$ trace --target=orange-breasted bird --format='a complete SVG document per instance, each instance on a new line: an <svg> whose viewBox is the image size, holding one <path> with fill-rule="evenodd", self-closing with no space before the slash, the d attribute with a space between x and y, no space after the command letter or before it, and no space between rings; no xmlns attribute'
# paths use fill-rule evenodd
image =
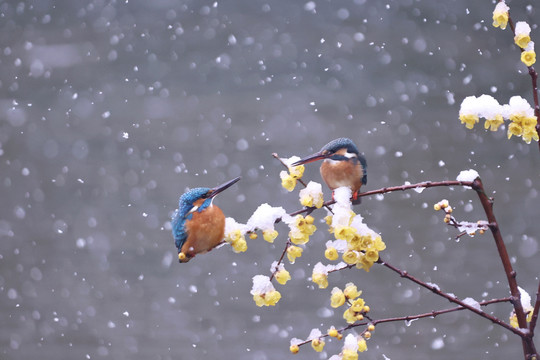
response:
<svg viewBox="0 0 540 360"><path fill-rule="evenodd" d="M238 177L214 188L194 188L184 193L179 199L179 206L172 216L172 232L178 252L179 262L187 262L197 254L207 252L220 244L224 237L225 225L225 217L221 209L213 204L214 197L240 180L242 177Z"/></svg>
<svg viewBox="0 0 540 360"><path fill-rule="evenodd" d="M338 138L325 145L319 152L303 158L291 165L296 166L312 162L319 160L323 160L320 169L321 176L331 190L344 186L351 188L353 196L353 200L357 200L358 193L362 185L367 184L367 165L365 157L359 153L358 149L354 143L349 138Z"/></svg>

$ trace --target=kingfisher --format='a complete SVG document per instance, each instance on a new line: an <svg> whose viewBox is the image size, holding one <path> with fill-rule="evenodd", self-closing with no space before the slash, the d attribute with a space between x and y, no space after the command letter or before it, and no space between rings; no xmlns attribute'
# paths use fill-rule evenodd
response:
<svg viewBox="0 0 540 360"><path fill-rule="evenodd" d="M178 209L172 214L172 232L178 252L178 257L180 262L187 262L197 254L208 252L221 243L224 237L225 225L225 217L221 209L213 204L214 197L239 181L242 177L237 177L229 181L214 188L207 188L203 187L191 189L180 196Z"/></svg>
<svg viewBox="0 0 540 360"><path fill-rule="evenodd" d="M293 163L292 165L296 166L312 162L319 160L323 160L320 169L321 176L329 188L333 191L337 188L347 186L352 190L353 200L356 204L360 202L358 196L361 186L367 184L367 165L365 157L359 153L357 146L348 138L338 138L328 143L318 152Z"/></svg>

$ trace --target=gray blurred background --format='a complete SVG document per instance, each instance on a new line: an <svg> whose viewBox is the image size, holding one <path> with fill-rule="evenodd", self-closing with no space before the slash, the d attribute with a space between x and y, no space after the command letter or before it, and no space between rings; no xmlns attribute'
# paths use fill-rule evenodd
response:
<svg viewBox="0 0 540 360"><path fill-rule="evenodd" d="M180 195L189 187L215 185L242 174L242 181L215 200L228 216L244 223L261 202L283 206L291 212L299 208L297 192L287 193L280 186L281 165L270 156L308 155L336 137L350 136L365 155L370 169L366 190L428 180L453 180L462 169L476 168L495 202L495 210L521 285L534 297L538 282L538 200L540 156L537 144L527 145L519 139L506 140L506 132L486 133L481 125L469 132L458 120L459 103L465 96L489 93L503 103L516 94L531 100L531 84L509 29L502 31L491 26L492 1L327 1L253 0L229 2L157 0L0 1L0 359L325 359L341 351L342 342L330 341L320 355L307 346L294 356L288 352L290 337L306 338L312 328L344 327L341 309L334 312L329 305L330 288L354 281L363 292L374 318L415 314L453 306L377 265L369 272L353 270L331 275L329 289L315 289L309 279L313 264L323 259L324 242L330 238L323 225L295 265L286 265L293 278L286 286L276 285L284 296L275 308L257 308L249 292L254 274L269 274L269 265L281 255L287 229L278 225L281 235L272 246L260 239L248 241L248 252L237 255L227 246L179 265L168 221ZM389 245L382 255L391 263L458 296L485 300L509 295L506 280L490 235L454 239L458 230L447 228L431 206L443 198L449 199L459 220L475 221L484 217L474 192L461 189L441 188L366 198L356 209ZM464 311L414 322L382 324L375 331L361 359L503 359L523 357L519 339L478 316ZM514 20L528 20L537 41L536 10L523 2L509 3ZM495 316L507 321L511 308L507 303L488 307ZM316 164L308 167L304 178L321 182Z"/></svg>

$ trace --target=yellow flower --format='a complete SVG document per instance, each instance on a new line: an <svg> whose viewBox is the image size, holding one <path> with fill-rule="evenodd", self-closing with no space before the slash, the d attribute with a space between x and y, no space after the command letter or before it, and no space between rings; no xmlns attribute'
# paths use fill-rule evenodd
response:
<svg viewBox="0 0 540 360"><path fill-rule="evenodd" d="M484 125L485 129L489 129L492 131L497 131L498 129L504 122L502 115L497 114L494 119L486 119Z"/></svg>
<svg viewBox="0 0 540 360"><path fill-rule="evenodd" d="M377 249L373 248L375 247L371 247L366 250L365 255L366 259L370 262L374 263L375 262L379 259L379 255Z"/></svg>
<svg viewBox="0 0 540 360"><path fill-rule="evenodd" d="M328 247L325 251L325 257L329 260L337 260L338 258L338 254L337 250L333 247Z"/></svg>
<svg viewBox="0 0 540 360"><path fill-rule="evenodd" d="M264 300L265 300L264 304L268 306L273 306L280 300L281 296L281 295L278 290L273 290L265 294L264 295Z"/></svg>
<svg viewBox="0 0 540 360"><path fill-rule="evenodd" d="M343 291L336 287L332 290L331 301L331 305L334 309L341 306L345 303L346 299L344 294Z"/></svg>
<svg viewBox="0 0 540 360"><path fill-rule="evenodd" d="M380 236L377 236L374 241L373 245L378 251L382 251L386 249L386 244L385 244Z"/></svg>
<svg viewBox="0 0 540 360"><path fill-rule="evenodd" d="M364 254L361 254L359 258L359 260L356 265L356 267L360 269L360 268L365 270L368 273L373 264L373 262L369 261Z"/></svg>
<svg viewBox="0 0 540 360"><path fill-rule="evenodd" d="M319 288L323 289L327 287L328 285L328 279L326 274L322 273L315 273L315 271L312 275L312 281L317 284L318 284Z"/></svg>
<svg viewBox="0 0 540 360"><path fill-rule="evenodd" d="M265 304L265 300L263 296L260 294L255 294L254 293L253 298L257 306L261 307Z"/></svg>
<svg viewBox="0 0 540 360"><path fill-rule="evenodd" d="M329 332L327 332L330 337L337 337L339 333L335 327L333 326L327 331Z"/></svg>
<svg viewBox="0 0 540 360"><path fill-rule="evenodd" d="M323 350L325 343L323 340L317 338L312 340L311 343L312 346L315 351L320 352Z"/></svg>
<svg viewBox="0 0 540 360"><path fill-rule="evenodd" d="M348 283L345 288L343 292L347 299L355 299L362 294L362 291L358 291L356 285L352 283Z"/></svg>
<svg viewBox="0 0 540 360"><path fill-rule="evenodd" d="M355 299L350 308L352 312L358 313L363 311L365 304L365 303L364 299L360 298L356 299L356 301Z"/></svg>
<svg viewBox="0 0 540 360"><path fill-rule="evenodd" d="M291 353L295 354L299 352L299 345L295 344L293 345L291 345L289 350L290 350Z"/></svg>
<svg viewBox="0 0 540 360"><path fill-rule="evenodd" d="M477 115L473 114L464 114L459 116L460 120L462 124L465 124L468 129L473 129L475 124L475 123L479 122L479 118Z"/></svg>
<svg viewBox="0 0 540 360"><path fill-rule="evenodd" d="M263 236L264 240L272 244L277 237L278 236L278 232L276 230L266 229L268 230L263 230Z"/></svg>
<svg viewBox="0 0 540 360"><path fill-rule="evenodd" d="M250 233L249 234L249 238L253 240L253 239L257 239L258 235L256 234L258 233L252 232Z"/></svg>
<svg viewBox="0 0 540 360"><path fill-rule="evenodd" d="M313 205L313 197L310 195L304 195L306 196L302 196L300 200L301 205L307 207L312 207Z"/></svg>
<svg viewBox="0 0 540 360"><path fill-rule="evenodd" d="M365 235L361 237L361 246L360 244L361 250L365 250L373 244L373 240L371 236L369 235Z"/></svg>
<svg viewBox="0 0 540 360"><path fill-rule="evenodd" d="M534 116L529 116L531 117L526 117L522 118L521 125L525 128L533 128L536 126L537 122L537 118Z"/></svg>
<svg viewBox="0 0 540 360"><path fill-rule="evenodd" d="M306 223L310 225L314 223L314 219L315 220L313 216L309 215L308 214L305 218Z"/></svg>
<svg viewBox="0 0 540 360"><path fill-rule="evenodd" d="M342 352L342 360L358 360L358 355L357 351L350 349L344 349Z"/></svg>
<svg viewBox="0 0 540 360"><path fill-rule="evenodd" d="M324 219L327 225L330 226L332 223L332 219L333 219L332 215L327 215Z"/></svg>
<svg viewBox="0 0 540 360"><path fill-rule="evenodd" d="M356 229L350 226L337 226L334 231L335 238L338 239L350 241L354 236L356 232Z"/></svg>
<svg viewBox="0 0 540 360"><path fill-rule="evenodd" d="M513 122L509 124L508 129L508 139L510 139L512 135L517 136L521 136L523 132L523 128L522 127L519 123L515 122Z"/></svg>
<svg viewBox="0 0 540 360"><path fill-rule="evenodd" d="M246 241L244 237L241 237L241 238L234 241L231 244L232 247L234 252L238 253L245 252L247 249L247 245Z"/></svg>
<svg viewBox="0 0 540 360"><path fill-rule="evenodd" d="M344 262L350 265L352 264L356 264L358 260L358 255L356 251L350 249L343 253L342 257Z"/></svg>
<svg viewBox="0 0 540 360"><path fill-rule="evenodd" d="M290 273L286 270L284 269L280 269L282 270L277 271L275 275L277 282L283 285L289 280L291 279Z"/></svg>
<svg viewBox="0 0 540 360"><path fill-rule="evenodd" d="M495 27L499 27L503 30L507 27L508 19L508 12L507 7L506 5L506 9L502 9L497 6L494 11L493 14L493 26Z"/></svg>
<svg viewBox="0 0 540 360"><path fill-rule="evenodd" d="M300 231L292 231L290 232L289 233L289 237L292 243L296 245L300 245L305 244L309 241L309 235L304 233Z"/></svg>
<svg viewBox="0 0 540 360"><path fill-rule="evenodd" d="M361 336L358 340L358 352L363 352L367 350L367 344L364 338L362 337Z"/></svg>
<svg viewBox="0 0 540 360"><path fill-rule="evenodd" d="M243 236L242 232L238 229L237 229L227 234L226 240L231 243L238 240L243 237Z"/></svg>
<svg viewBox="0 0 540 360"><path fill-rule="evenodd" d="M523 51L521 54L521 61L528 67L532 66L536 61L536 55L534 51Z"/></svg>
<svg viewBox="0 0 540 360"><path fill-rule="evenodd" d="M346 321L348 324L352 324L356 322L357 318L356 319L356 315L354 311L353 312L350 308L344 311L343 317Z"/></svg>
<svg viewBox="0 0 540 360"><path fill-rule="evenodd" d="M534 127L523 128L523 133L522 137L524 141L528 144L534 139L535 141L539 141L538 133L537 132Z"/></svg>
<svg viewBox="0 0 540 360"><path fill-rule="evenodd" d="M289 175L287 172L283 171L280 174L280 175L282 182L282 187L283 187L290 192L293 191L296 185L296 179Z"/></svg>
<svg viewBox="0 0 540 360"><path fill-rule="evenodd" d="M514 38L515 44L519 46L519 47L523 49L526 48L530 41L530 36L527 34L523 34L517 34Z"/></svg>
<svg viewBox="0 0 540 360"><path fill-rule="evenodd" d="M512 313L509 320L510 320L510 325L515 328L519 328L518 319L517 321L517 316L514 311Z"/></svg>
<svg viewBox="0 0 540 360"><path fill-rule="evenodd" d="M298 179L302 177L306 166L302 165L292 167L288 166L288 169L291 177L295 178L293 179Z"/></svg>
<svg viewBox="0 0 540 360"><path fill-rule="evenodd" d="M295 260L302 255L303 249L297 246L289 246L287 249L287 255L288 259L291 264L294 264Z"/></svg>

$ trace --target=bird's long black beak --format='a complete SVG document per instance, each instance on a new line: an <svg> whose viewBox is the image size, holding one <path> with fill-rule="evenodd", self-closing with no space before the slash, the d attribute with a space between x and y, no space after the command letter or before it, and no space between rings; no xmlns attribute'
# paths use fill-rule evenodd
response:
<svg viewBox="0 0 540 360"><path fill-rule="evenodd" d="M210 193L207 197L208 198L212 198L233 185L241 179L241 177L240 176L231 180L212 189Z"/></svg>
<svg viewBox="0 0 540 360"><path fill-rule="evenodd" d="M299 160L291 164L293 166L297 166L316 161L324 159L328 157L327 155L322 153L323 152L317 152L317 153L310 155Z"/></svg>

